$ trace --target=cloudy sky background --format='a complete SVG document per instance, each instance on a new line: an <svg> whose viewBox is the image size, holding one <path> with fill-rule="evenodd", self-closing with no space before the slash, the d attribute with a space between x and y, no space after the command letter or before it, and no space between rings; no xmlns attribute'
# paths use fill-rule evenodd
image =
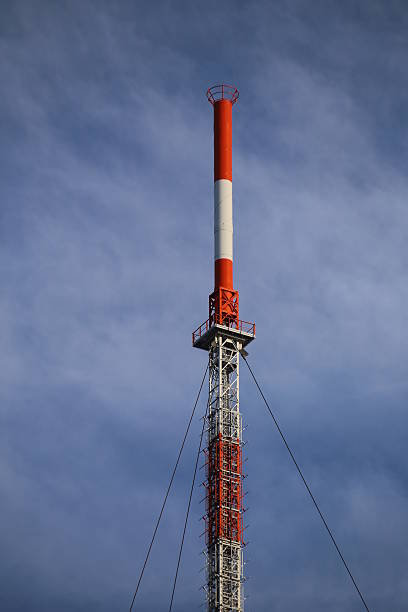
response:
<svg viewBox="0 0 408 612"><path fill-rule="evenodd" d="M407 114L408 9L404 1L316 2L144 2L2 0L0 26L0 178L1 190L0 395L0 609L7 611L127 611L187 418L205 368L206 354L191 348L191 331L205 319L212 278L212 115L204 94L209 85L221 81L237 84L242 95L234 110L235 285L240 291L242 317L257 323L257 338L250 351L251 363L373 612L401 612L408 607L408 474L406 454L408 381ZM247 439L247 612L358 612L363 608L243 366L241 396ZM137 601L136 611L167 610L200 425L197 417ZM202 492L196 489L174 609L189 612L202 604Z"/></svg>

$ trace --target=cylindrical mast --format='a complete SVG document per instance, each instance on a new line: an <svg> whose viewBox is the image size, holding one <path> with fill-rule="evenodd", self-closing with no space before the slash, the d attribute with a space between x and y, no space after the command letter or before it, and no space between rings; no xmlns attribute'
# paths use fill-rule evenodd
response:
<svg viewBox="0 0 408 612"><path fill-rule="evenodd" d="M218 85L208 89L207 96L214 109L214 249L215 269L214 290L209 297L209 318L192 333L193 346L209 352L209 394L207 418L206 477L206 531L207 582L205 587L207 598L207 612L244 612L243 581L243 553L242 430L239 400L239 354L255 337L255 324L239 320L239 293L233 287L233 233L232 210L232 107L238 99L238 90L228 85Z"/></svg>
<svg viewBox="0 0 408 612"><path fill-rule="evenodd" d="M238 99L239 94L236 88L226 85L216 85L208 90L207 96L214 109L214 292L210 295L209 314L211 323L227 325L237 325L239 318L239 293L233 289L233 223L232 200L232 107Z"/></svg>
<svg viewBox="0 0 408 612"><path fill-rule="evenodd" d="M222 98L214 102L214 232L215 283L214 288L222 287L233 290L233 229L232 206L232 103L230 99Z"/></svg>

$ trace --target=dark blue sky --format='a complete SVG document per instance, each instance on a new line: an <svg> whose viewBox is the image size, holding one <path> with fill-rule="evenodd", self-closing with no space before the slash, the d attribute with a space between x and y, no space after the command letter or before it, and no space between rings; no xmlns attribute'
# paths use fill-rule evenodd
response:
<svg viewBox="0 0 408 612"><path fill-rule="evenodd" d="M0 610L7 612L107 612L127 610L177 450L205 365L206 354L191 349L191 331L205 319L212 280L212 115L204 94L207 87L220 80L238 85L242 96L234 109L235 286L240 290L242 318L257 322L257 339L250 349L250 360L373 612L404 612L408 606L408 474L406 457L408 380L407 113L408 6L402 1L179 2L37 1L2 1L0 24L0 185L1 344L0 393ZM246 431L247 477L247 612L359 612L362 608L243 366L241 396ZM137 602L138 612L167 610L200 423L197 418ZM202 604L202 490L196 489L174 610L188 612Z"/></svg>

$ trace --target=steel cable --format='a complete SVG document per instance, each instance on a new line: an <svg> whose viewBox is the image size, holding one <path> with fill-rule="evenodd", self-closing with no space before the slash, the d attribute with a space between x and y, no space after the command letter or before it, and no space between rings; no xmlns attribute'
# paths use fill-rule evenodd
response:
<svg viewBox="0 0 408 612"><path fill-rule="evenodd" d="M311 490L307 482L281 429L275 416L272 411L266 398L245 356L241 353L242 356L246 364L270 414L288 452L297 470L317 511L324 525L347 572L363 604L366 611L370 612L368 606L346 561L336 541L332 532L329 527Z"/></svg>
<svg viewBox="0 0 408 612"><path fill-rule="evenodd" d="M186 514L181 542L179 552L175 576L174 579L169 610L171 612L172 608L179 570L184 543L186 530L191 506L192 497L194 489L198 465L201 449L205 426L206 419L208 410L208 402L206 409L203 419L203 423L197 455L195 465L192 482Z"/></svg>
<svg viewBox="0 0 408 612"><path fill-rule="evenodd" d="M131 604L128 612L132 612L134 604L144 573L151 551L159 525L162 517L169 493L171 489L181 456L191 425L199 399L209 366L207 365L205 371L193 408L182 442L174 468L170 480L158 518L155 527L153 534L138 580Z"/></svg>

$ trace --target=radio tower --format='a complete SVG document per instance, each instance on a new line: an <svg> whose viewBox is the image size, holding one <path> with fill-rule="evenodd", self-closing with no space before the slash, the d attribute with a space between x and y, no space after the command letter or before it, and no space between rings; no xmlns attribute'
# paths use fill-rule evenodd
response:
<svg viewBox="0 0 408 612"><path fill-rule="evenodd" d="M209 352L209 393L207 417L206 480L206 511L205 520L207 572L207 612L244 612L243 581L243 551L242 420L239 407L239 355L246 345L255 338L255 324L239 320L239 292L233 288L233 231L232 208L232 107L238 101L239 91L230 85L216 85L207 90L207 96L214 109L214 249L215 271L214 290L209 297L209 318L193 334L193 346Z"/></svg>

